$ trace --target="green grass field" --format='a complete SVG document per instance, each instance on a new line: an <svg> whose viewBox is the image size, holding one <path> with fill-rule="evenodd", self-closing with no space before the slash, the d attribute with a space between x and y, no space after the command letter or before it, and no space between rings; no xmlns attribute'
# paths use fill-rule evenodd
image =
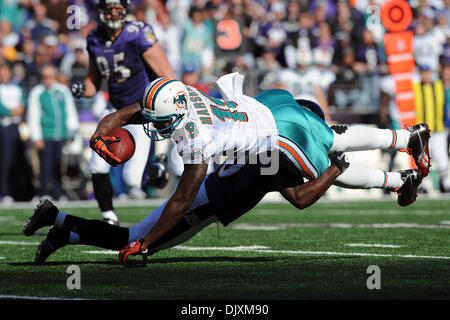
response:
<svg viewBox="0 0 450 320"><path fill-rule="evenodd" d="M372 202L323 202L300 212L287 204L262 204L226 228L219 226L219 235L215 224L208 227L180 247L162 251L150 257L145 267L139 266L140 257L132 257L133 267L124 268L118 264L116 253L89 246L66 246L50 257L45 265L35 267L33 260L38 245L45 237L47 229L43 228L33 237L22 236L23 224L31 213L30 209L0 210L0 299L27 297L85 299L155 299L162 300L185 299L257 299L285 300L298 299L450 299L450 200L421 200L406 208L401 208L393 200ZM139 221L149 212L149 208L141 207L118 208L121 222L128 227ZM67 289L67 267L77 265L81 272L81 289ZM366 271L373 264L380 268L380 289L368 290L367 281L371 274ZM69 213L92 219L99 218L98 208L76 208L64 210Z"/></svg>

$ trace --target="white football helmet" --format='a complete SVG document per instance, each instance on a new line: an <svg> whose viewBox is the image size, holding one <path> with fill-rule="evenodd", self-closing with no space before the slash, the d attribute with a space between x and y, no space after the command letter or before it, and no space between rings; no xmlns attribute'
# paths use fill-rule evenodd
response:
<svg viewBox="0 0 450 320"><path fill-rule="evenodd" d="M144 123L144 130L151 140L163 140L171 137L173 131L181 126L183 119L186 119L191 109L189 101L188 91L185 85L181 81L162 77L155 80L146 87L141 107L142 112L144 119L149 123ZM150 123L154 125L152 130Z"/></svg>

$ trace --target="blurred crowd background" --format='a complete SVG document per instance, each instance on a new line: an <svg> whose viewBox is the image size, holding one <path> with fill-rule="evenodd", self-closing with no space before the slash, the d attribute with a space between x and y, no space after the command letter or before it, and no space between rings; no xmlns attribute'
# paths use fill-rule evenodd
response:
<svg viewBox="0 0 450 320"><path fill-rule="evenodd" d="M153 27L157 38L179 78L187 84L201 88L213 96L218 94L209 83L222 74L238 71L246 76L245 93L252 96L267 88L285 88L296 96L318 101L326 113L328 122L367 123L383 127L392 127L392 117L387 104L395 104L392 87L386 84L389 74L383 42L384 28L379 17L382 0L158 0L131 0L131 18L149 23ZM27 200L48 194L57 199L92 199L87 162L91 154L87 142L101 112L108 102L106 90L92 99L73 99L68 90L60 89L59 103L65 106L64 115L50 126L60 126L64 129L45 133L48 138L40 137L35 119L40 115L33 105L36 99L44 99L39 94L40 87L56 82L67 88L72 82L84 80L88 72L88 59L85 38L98 24L95 0L0 0L0 165L0 194L4 203ZM414 56L417 66L416 81L421 82L422 70L431 74L431 81L441 80L446 90L446 104L449 105L450 75L450 0L407 0L413 11L413 22L409 28L414 32ZM44 154L42 140L59 141ZM126 188L116 181L116 196L126 193ZM443 152L448 158L448 147ZM148 196L152 197L152 190L148 190Z"/></svg>

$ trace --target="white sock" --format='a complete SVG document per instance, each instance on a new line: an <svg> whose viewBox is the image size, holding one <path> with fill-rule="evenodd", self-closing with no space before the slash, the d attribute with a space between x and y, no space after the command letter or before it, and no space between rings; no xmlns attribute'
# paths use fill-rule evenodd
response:
<svg viewBox="0 0 450 320"><path fill-rule="evenodd" d="M118 217L117 216L113 210L110 210L106 211L102 211L102 215L103 219L107 219L115 221L118 221Z"/></svg>
<svg viewBox="0 0 450 320"><path fill-rule="evenodd" d="M401 187L404 183L399 172L387 172L382 170L376 169L371 169L359 166L354 164L350 164L349 168L342 174L337 178L334 184L345 188L356 189L385 188L391 190Z"/></svg>
<svg viewBox="0 0 450 320"><path fill-rule="evenodd" d="M338 134L333 131L334 135L334 142L329 152L336 151L359 151L379 149L385 150L390 148L397 149L406 149L409 141L410 133L408 130L394 130L373 128L361 125L352 125L347 127L347 129L343 134Z"/></svg>

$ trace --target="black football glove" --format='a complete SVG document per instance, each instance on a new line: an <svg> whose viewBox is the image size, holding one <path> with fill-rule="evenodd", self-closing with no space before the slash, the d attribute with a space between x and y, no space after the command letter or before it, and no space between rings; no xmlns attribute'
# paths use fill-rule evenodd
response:
<svg viewBox="0 0 450 320"><path fill-rule="evenodd" d="M338 152L333 152L329 154L329 157L331 162L331 166L334 166L341 170L341 174L342 173L348 168L350 164L347 160L344 153L341 151L336 151Z"/></svg>
<svg viewBox="0 0 450 320"><path fill-rule="evenodd" d="M70 87L73 96L76 98L81 98L84 96L86 89L86 87L84 83L80 82L74 82L73 84L72 82L71 89Z"/></svg>

